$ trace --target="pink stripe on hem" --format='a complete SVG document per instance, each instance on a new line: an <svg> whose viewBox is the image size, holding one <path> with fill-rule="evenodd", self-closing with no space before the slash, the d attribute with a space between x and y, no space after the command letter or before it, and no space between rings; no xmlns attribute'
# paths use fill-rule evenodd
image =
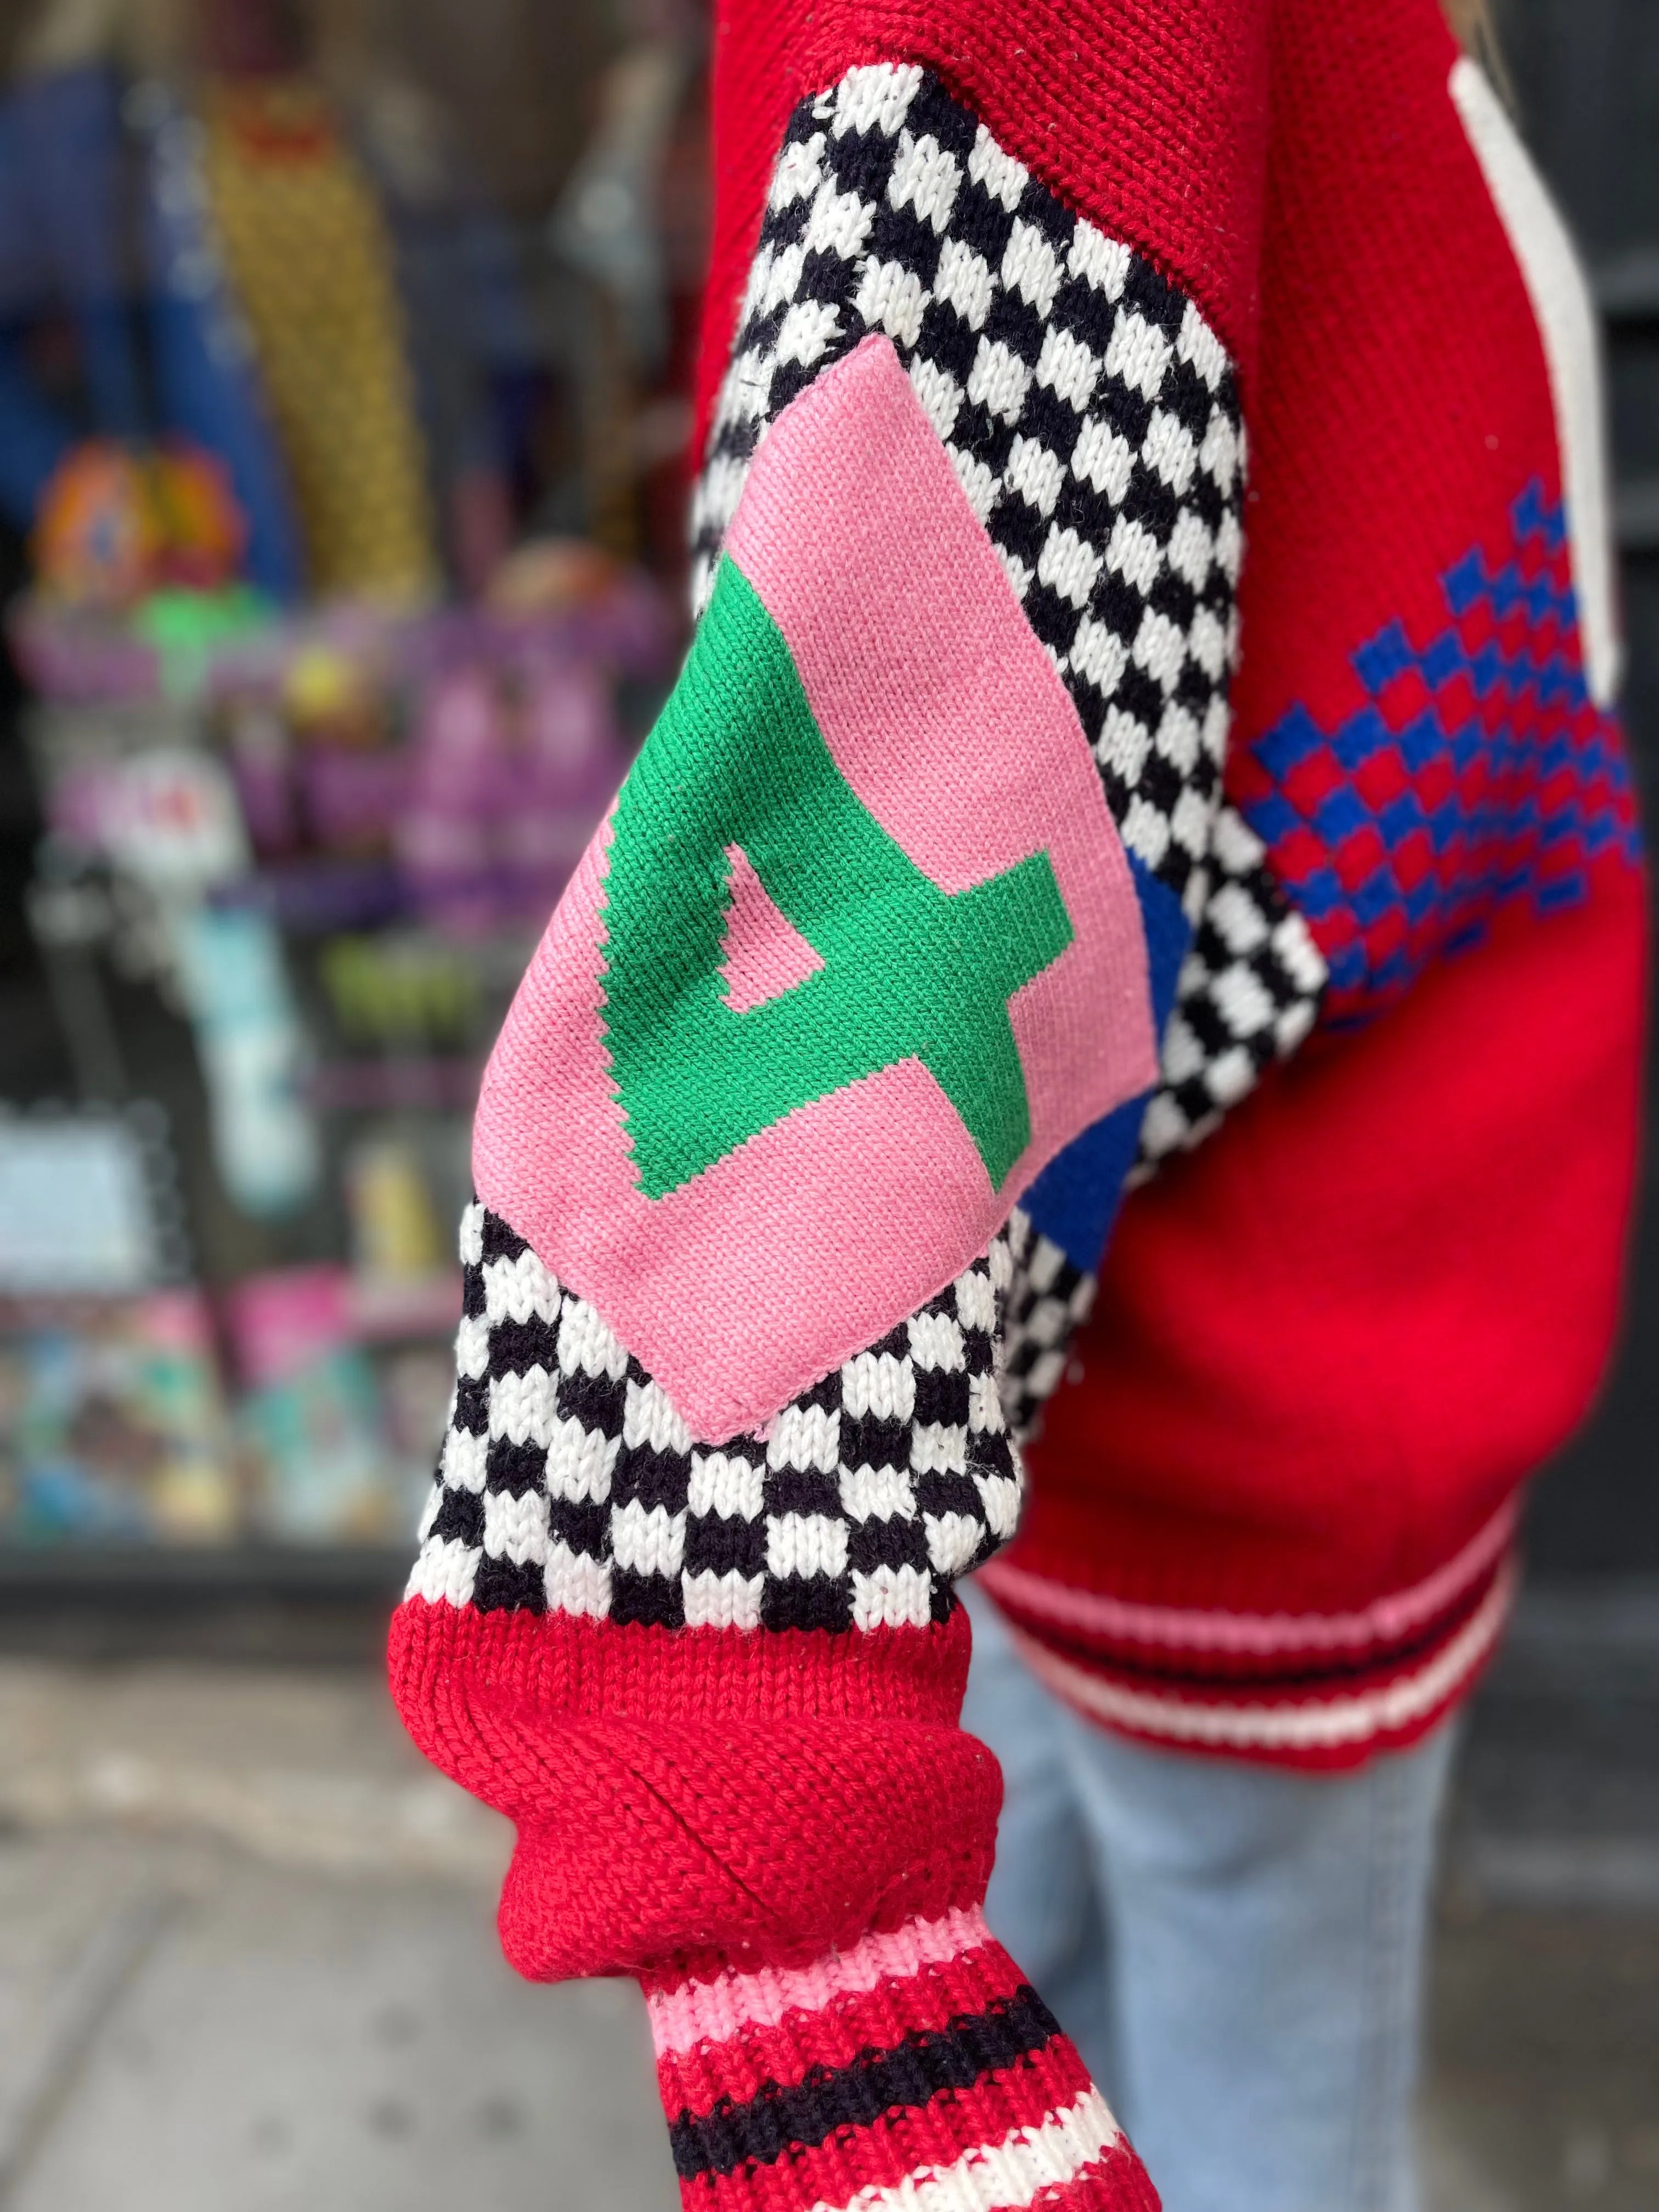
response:
<svg viewBox="0 0 1659 2212"><path fill-rule="evenodd" d="M790 2012L821 2012L844 1994L866 1993L890 1983L915 1977L927 1966L953 1962L993 1941L981 1911L956 1909L934 1922L913 1921L890 1934L870 1934L848 1950L799 1969L767 1967L748 1975L731 1971L712 1982L687 1981L671 1990L650 1991L647 1997L654 2047L659 2057L690 2050L699 2043L725 2041L747 2026L776 2027Z"/></svg>
<svg viewBox="0 0 1659 2212"><path fill-rule="evenodd" d="M1425 1666L1366 1692L1319 1699L1290 1697L1279 1703L1232 1701L1141 1692L1064 1660L1016 1628L1010 1631L1024 1659L1054 1693L1090 1718L1155 1741L1243 1753L1316 1753L1350 1750L1373 1739L1380 1741L1425 1721L1451 1703L1491 1653L1507 1617L1520 1577L1509 1565L1465 1626Z"/></svg>
<svg viewBox="0 0 1659 2212"><path fill-rule="evenodd" d="M1006 1606L1055 1624L1133 1643L1253 1656L1347 1649L1396 1641L1443 1610L1501 1556L1514 1534L1519 1507L1511 1498L1452 1559L1417 1584L1347 1614L1262 1614L1139 1604L1078 1589L996 1559L978 1571L974 1579Z"/></svg>

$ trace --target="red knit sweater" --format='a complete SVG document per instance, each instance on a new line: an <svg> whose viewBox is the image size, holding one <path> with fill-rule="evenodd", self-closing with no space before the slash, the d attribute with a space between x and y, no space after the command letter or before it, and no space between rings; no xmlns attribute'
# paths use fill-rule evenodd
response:
<svg viewBox="0 0 1659 2212"><path fill-rule="evenodd" d="M1576 1419L1607 1350L1633 1152L1644 939L1631 782L1611 708L1617 662L1589 314L1570 254L1498 104L1425 0L1206 0L1206 5L823 0L810 12L728 0L714 76L719 185L696 522L700 623L678 687L549 927L494 1054L477 1125L454 1413L392 1654L395 1693L422 1747L519 1824L501 1932L527 1973L635 1972L647 1987L685 2201L938 2211L1144 2201L1145 2180L1062 2036L978 1921L998 1808L994 1766L957 1726L968 1638L952 1578L979 1566L1049 1680L1111 1725L1256 1755L1331 1763L1424 1728L1468 1682L1498 1626L1512 1488ZM1023 1530L1018 1443L1047 1411Z"/></svg>
<svg viewBox="0 0 1659 2212"><path fill-rule="evenodd" d="M1330 967L1319 1032L1199 1153L1128 1200L1076 1366L1030 1456L1031 1503L1018 1543L987 1572L1048 1680L1097 1719L1158 1740L1304 1764L1345 1764L1424 1733L1471 1686L1500 1629L1510 1590L1517 1490L1581 1419L1612 1343L1637 1146L1645 927L1628 775L1608 708L1614 643L1594 364L1574 343L1578 276L1494 100L1452 50L1431 7L1364 10L1299 4L1274 11L1257 373L1245 396L1252 445L1239 666L1225 781Z"/></svg>

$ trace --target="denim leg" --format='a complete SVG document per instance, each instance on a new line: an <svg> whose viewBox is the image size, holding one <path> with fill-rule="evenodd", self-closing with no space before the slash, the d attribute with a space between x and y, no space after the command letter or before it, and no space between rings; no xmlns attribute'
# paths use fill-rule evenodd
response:
<svg viewBox="0 0 1659 2212"><path fill-rule="evenodd" d="M1454 1729L1444 1726L1411 1752L1380 1757L1352 1775L1317 1777L1229 1759L1164 1752L1109 1735L1067 1711L1063 1720L1073 1786L1088 1827L1110 1928L1116 2107L1170 2212L1414 2212L1411 2131L1426 1912Z"/></svg>
<svg viewBox="0 0 1659 2212"><path fill-rule="evenodd" d="M969 1585L959 1588L973 1623L973 1654L961 1724L993 1750L1003 1771L1005 1794L986 1911L991 1929L1030 1978L1110 2100L1104 1929L1091 1844L1076 1802L1063 1734L1065 1711L1018 1658L995 1609Z"/></svg>

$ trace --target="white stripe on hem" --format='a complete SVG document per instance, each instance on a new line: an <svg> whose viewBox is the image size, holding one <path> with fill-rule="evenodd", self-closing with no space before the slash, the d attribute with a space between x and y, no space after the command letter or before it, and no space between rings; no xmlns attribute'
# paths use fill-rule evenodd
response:
<svg viewBox="0 0 1659 2212"><path fill-rule="evenodd" d="M1512 1565L1500 1573L1486 1597L1456 1636L1425 1668L1358 1696L1276 1705L1218 1703L1130 1691L1063 1660L1011 1626L1011 1632L1024 1661L1056 1693L1089 1716L1152 1737L1237 1749L1319 1750L1352 1745L1407 1727L1445 1702L1486 1656L1503 1626L1519 1578Z"/></svg>
<svg viewBox="0 0 1659 2212"><path fill-rule="evenodd" d="M870 2185L842 2207L820 2201L812 2212L1019 2212L1042 2191L1074 2180L1119 2139L1121 2131L1097 2088L1091 2087L1072 2105L1035 2126L1018 2130L999 2144L976 2147L948 2167L921 2168L894 2186Z"/></svg>
<svg viewBox="0 0 1659 2212"><path fill-rule="evenodd" d="M1516 1524L1518 1504L1510 1498L1455 1557L1419 1583L1347 1613L1261 1613L1147 1605L1088 1592L994 1558L973 1578L1009 1607L1077 1630L1170 1648L1260 1656L1351 1649L1395 1640L1433 1618L1492 1564L1508 1545Z"/></svg>

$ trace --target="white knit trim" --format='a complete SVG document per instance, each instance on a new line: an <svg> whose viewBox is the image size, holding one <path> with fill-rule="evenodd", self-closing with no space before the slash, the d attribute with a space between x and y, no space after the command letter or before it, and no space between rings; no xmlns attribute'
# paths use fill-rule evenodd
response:
<svg viewBox="0 0 1659 2212"><path fill-rule="evenodd" d="M1448 88L1516 258L1540 331L1553 404L1588 690L1598 707L1608 708L1619 690L1622 651L1614 575L1599 337L1595 311L1577 252L1564 222L1491 83L1474 61L1462 56L1452 69Z"/></svg>
<svg viewBox="0 0 1659 2212"><path fill-rule="evenodd" d="M1091 2086L1071 2105L1036 2124L1016 2130L999 2143L976 2146L949 2166L921 2168L894 2186L872 2185L861 2190L842 2207L821 2200L812 2212L1009 2212L1030 2205L1042 2192L1073 2182L1120 2139L1121 2132L1098 2090Z"/></svg>
<svg viewBox="0 0 1659 2212"><path fill-rule="evenodd" d="M1126 1641L1183 1650L1255 1656L1355 1650L1398 1640L1444 1610L1499 1557L1512 1539L1519 1508L1512 1498L1450 1559L1419 1583L1352 1612L1330 1613L1267 1613L1141 1604L1081 1589L994 1558L980 1570L975 1579L1006 1606L1060 1626Z"/></svg>
<svg viewBox="0 0 1659 2212"><path fill-rule="evenodd" d="M1016 1629L1010 1630L1024 1661L1056 1693L1090 1717L1151 1737L1238 1750L1327 1751L1395 1733L1434 1712L1472 1675L1496 1643L1519 1579L1511 1565L1505 1568L1468 1622L1425 1667L1357 1696L1277 1704L1231 1704L1130 1691L1063 1660Z"/></svg>

